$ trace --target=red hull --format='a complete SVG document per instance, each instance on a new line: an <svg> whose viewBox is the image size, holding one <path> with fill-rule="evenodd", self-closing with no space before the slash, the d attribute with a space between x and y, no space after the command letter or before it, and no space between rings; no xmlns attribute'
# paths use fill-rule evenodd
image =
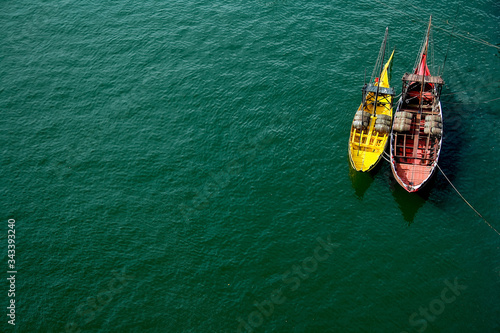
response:
<svg viewBox="0 0 500 333"><path fill-rule="evenodd" d="M406 112L412 115L410 127L409 131L401 133L394 131L391 135L391 166L394 175L399 184L409 192L414 192L420 190L431 177L434 172L439 157L442 141L441 136L432 135L431 133L426 133L425 126L425 117L430 115L441 116L441 107L439 101L433 109L422 111L411 109L400 100L396 112Z"/></svg>
<svg viewBox="0 0 500 333"><path fill-rule="evenodd" d="M409 192L415 192L422 188L432 176L436 168L441 148L442 138L442 112L440 100L441 89L444 83L440 76L431 76L426 60L431 23L430 20L424 45L417 59L416 66L412 74L406 73L403 77L402 95L395 114L393 127L391 133L391 166L393 174L398 183Z"/></svg>

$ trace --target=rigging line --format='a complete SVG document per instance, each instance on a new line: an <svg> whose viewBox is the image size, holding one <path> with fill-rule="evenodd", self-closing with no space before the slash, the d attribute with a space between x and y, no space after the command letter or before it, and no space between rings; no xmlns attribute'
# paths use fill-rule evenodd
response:
<svg viewBox="0 0 500 333"><path fill-rule="evenodd" d="M451 34L450 34L448 42L448 45L445 57L444 59L443 66L441 72L441 76L444 72L444 70L445 66L449 51L451 43L452 36ZM455 17L455 23L453 24L452 33L453 35L454 29L455 31L456 21L457 17L458 17L460 5L457 6L457 11Z"/></svg>
<svg viewBox="0 0 500 333"><path fill-rule="evenodd" d="M486 44L487 45L495 47L499 47L495 45L490 43L487 41L483 39L476 36L472 35L478 42L482 42ZM464 35L458 34L456 35L462 36L468 38ZM470 35L470 32L466 31L468 35ZM440 28L444 30L446 29L444 28ZM459 8L459 7L460 6L456 7ZM450 23L448 22L447 22L448 24ZM452 33L453 35L453 30Z"/></svg>
<svg viewBox="0 0 500 333"><path fill-rule="evenodd" d="M431 57L431 68L435 69L436 68L435 61L434 43L433 35L434 33L432 30L431 33L431 38L430 36L431 44L430 42L431 49L431 53L430 51ZM439 68L438 70L438 75L439 73Z"/></svg>
<svg viewBox="0 0 500 333"><path fill-rule="evenodd" d="M468 39L475 42L486 45L487 46L493 47L500 50L500 46L495 45L488 42L479 38L476 39L476 38L469 37L465 35L457 33L451 32L448 30L444 28L434 25L435 28L438 29L442 30L450 34L450 35L459 37L463 38Z"/></svg>
<svg viewBox="0 0 500 333"><path fill-rule="evenodd" d="M385 150L382 155L382 158L389 163L390 163L390 156Z"/></svg>
<svg viewBox="0 0 500 333"><path fill-rule="evenodd" d="M443 175L449 183L457 193L468 206L480 217L485 221L485 223L499 235L500 235L500 232L495 229L476 209L470 204L456 188L446 175L442 170L439 165L440 164L436 164L439 170Z"/></svg>
<svg viewBox="0 0 500 333"><path fill-rule="evenodd" d="M378 77L378 81L377 88L375 96L375 98L373 106L373 115L376 116L377 108L377 100L379 95L379 91L381 83L382 78L382 74L384 67L384 62L386 45L388 33L388 28L387 26L385 33L385 37L383 43L383 50L381 49L382 54L380 59L380 71ZM379 53L379 58L380 56L380 51Z"/></svg>

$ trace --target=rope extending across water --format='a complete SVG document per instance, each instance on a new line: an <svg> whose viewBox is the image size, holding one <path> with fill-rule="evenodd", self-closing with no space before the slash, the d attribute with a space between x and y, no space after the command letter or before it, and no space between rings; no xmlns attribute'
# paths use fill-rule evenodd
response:
<svg viewBox="0 0 500 333"><path fill-rule="evenodd" d="M436 165L439 170L443 175L448 182L461 198L477 215L483 219L485 223L499 235L500 235L500 232L496 229L478 212L464 197L458 190L451 181L446 175L437 163ZM382 156L386 161L390 163L390 159L389 161L390 155L386 152L384 152Z"/></svg>
<svg viewBox="0 0 500 333"><path fill-rule="evenodd" d="M453 184L450 180L442 170L439 165L440 164L436 164L436 165L445 178L452 187L462 199L477 215L483 219L485 223L499 235L500 235L500 232L493 227L474 207L468 202Z"/></svg>

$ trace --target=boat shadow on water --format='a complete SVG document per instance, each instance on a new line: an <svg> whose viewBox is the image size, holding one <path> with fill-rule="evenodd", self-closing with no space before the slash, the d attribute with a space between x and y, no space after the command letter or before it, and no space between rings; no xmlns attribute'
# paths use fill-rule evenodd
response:
<svg viewBox="0 0 500 333"><path fill-rule="evenodd" d="M462 105L454 98L448 98L443 101L443 144L438 164L442 170L452 183L455 180L462 157L465 144L466 131L464 126L467 119L467 112L472 111ZM445 200L447 196L452 195L454 190L438 169L435 175L433 184L430 184L434 190L430 199L434 204L439 205Z"/></svg>
<svg viewBox="0 0 500 333"><path fill-rule="evenodd" d="M436 174L431 178L424 188L417 192L409 193L398 184L391 172L389 164L382 160L378 163L376 167L368 172L359 172L353 169L352 166L349 166L349 175L356 197L360 200L362 200L365 194L375 180L375 177L387 177L392 194L400 209L404 220L408 222L408 225L412 224L418 211L425 203L429 198L435 183L436 183Z"/></svg>
<svg viewBox="0 0 500 333"><path fill-rule="evenodd" d="M401 211L403 218L409 225L413 223L419 209L422 208L427 201L432 204L441 207L453 190L439 170L436 171L425 186L417 192L409 193L399 185L390 171L389 164L382 160L369 172L359 172L353 169L349 162L349 176L351 180L352 186L358 199L362 200L366 192L370 187L376 177L387 176L392 194ZM458 103L457 99L448 97L443 102L443 124L444 132L443 143L438 164L452 182L453 182L457 173L461 158L465 135L464 122L466 122L468 109Z"/></svg>
<svg viewBox="0 0 500 333"><path fill-rule="evenodd" d="M354 169L349 162L349 176L351 180L352 186L355 192L356 197L361 200L363 199L365 193L369 189L380 169L384 161L382 160L371 170L367 172L359 172Z"/></svg>
<svg viewBox="0 0 500 333"><path fill-rule="evenodd" d="M465 133L463 124L466 119L466 110L453 98L447 98L443 103L443 127L444 131L443 143L438 163L441 168L453 183L458 170L459 161ZM405 220L409 225L412 224L418 211L427 202L440 207L446 199L454 191L439 170L436 170L430 180L422 189L417 192L410 193L403 189L396 181L392 175L390 175L390 185L393 196L399 207Z"/></svg>
<svg viewBox="0 0 500 333"><path fill-rule="evenodd" d="M408 192L398 184L393 175L391 173L390 180L390 185L392 194L401 211L404 220L408 222L408 225L412 224L418 211L428 200L434 184L436 179L435 175L430 179L426 186L417 192Z"/></svg>

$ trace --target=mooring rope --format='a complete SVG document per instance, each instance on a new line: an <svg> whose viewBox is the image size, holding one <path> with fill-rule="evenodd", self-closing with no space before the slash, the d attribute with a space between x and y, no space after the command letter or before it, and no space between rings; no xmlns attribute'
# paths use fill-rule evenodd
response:
<svg viewBox="0 0 500 333"><path fill-rule="evenodd" d="M495 48L500 50L500 46L495 45L478 37L474 38L462 34L456 33L450 32L450 31L446 29L439 26L433 25L436 28L444 31L448 33L453 36L455 36L473 41L474 42L478 43L491 47ZM472 36L468 31L467 34Z"/></svg>
<svg viewBox="0 0 500 333"><path fill-rule="evenodd" d="M476 209L468 202L453 184L450 180L442 170L438 164L436 164L436 165L445 178L452 187L462 199L477 215L483 219L485 223L499 235L500 235L500 232L495 229Z"/></svg>
<svg viewBox="0 0 500 333"><path fill-rule="evenodd" d="M390 155L388 154L384 151L382 155L382 158L389 163L390 163L390 159L389 161Z"/></svg>
<svg viewBox="0 0 500 333"><path fill-rule="evenodd" d="M483 219L485 223L499 235L500 235L500 232L496 229L478 212L464 197L453 184L443 171L437 163L436 165L439 170L448 182L461 198L477 215ZM383 152L382 156L386 161L390 163L390 159L389 161L390 156L387 152Z"/></svg>

